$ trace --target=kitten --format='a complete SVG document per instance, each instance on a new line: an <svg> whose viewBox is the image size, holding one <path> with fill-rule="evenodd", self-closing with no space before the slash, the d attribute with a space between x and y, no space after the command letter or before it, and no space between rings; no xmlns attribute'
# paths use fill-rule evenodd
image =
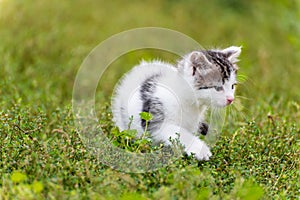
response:
<svg viewBox="0 0 300 200"><path fill-rule="evenodd" d="M140 112L148 112L152 114L153 119L149 121L147 129L153 139L154 142L162 142L167 145L171 145L170 139L177 139L184 147L185 152L189 155L193 154L199 160L208 160L211 154L209 147L196 135L201 134L206 135L208 131L208 126L205 122L205 113L208 107L224 107L233 103L235 89L238 58L241 52L241 47L232 46L222 50L206 50L194 51L186 55L174 66L170 64L159 61L147 62L143 61L124 76L115 90L112 102L113 119L116 125L122 130L127 129L131 119L131 128L138 130L138 137L144 133L146 125L146 121L140 118Z"/></svg>

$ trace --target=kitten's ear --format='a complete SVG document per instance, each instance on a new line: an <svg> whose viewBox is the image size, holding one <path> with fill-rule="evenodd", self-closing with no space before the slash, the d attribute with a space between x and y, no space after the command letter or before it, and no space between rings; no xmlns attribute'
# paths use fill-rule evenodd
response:
<svg viewBox="0 0 300 200"><path fill-rule="evenodd" d="M195 51L191 53L190 57L190 61L193 63L199 63L208 62L207 58L206 57L203 53L198 51Z"/></svg>
<svg viewBox="0 0 300 200"><path fill-rule="evenodd" d="M193 51L195 52L192 52L190 56L190 60L193 66L194 67L199 68L203 68L203 69L207 68L208 67L206 66L211 64L209 60L207 58L203 53L198 51Z"/></svg>
<svg viewBox="0 0 300 200"><path fill-rule="evenodd" d="M206 70L210 68L211 64L202 51L194 51L188 54L189 55L184 56L184 58L178 62L178 68L179 72L190 75L194 76L197 74L199 74Z"/></svg>
<svg viewBox="0 0 300 200"><path fill-rule="evenodd" d="M204 52L197 51L195 51L190 54L189 59L191 64L192 70L192 76L196 75L194 74L202 75L202 72L203 74L205 70L209 69L211 64L209 60L207 58L203 53Z"/></svg>
<svg viewBox="0 0 300 200"><path fill-rule="evenodd" d="M239 61L238 58L241 52L241 47L234 46L230 46L232 47L229 47L225 49L224 49L221 51L228 59L232 64L233 62L233 64L238 62Z"/></svg>

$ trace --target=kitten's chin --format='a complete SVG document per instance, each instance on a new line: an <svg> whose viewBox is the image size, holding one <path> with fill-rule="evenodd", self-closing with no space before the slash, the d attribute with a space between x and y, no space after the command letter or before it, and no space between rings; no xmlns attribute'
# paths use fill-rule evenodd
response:
<svg viewBox="0 0 300 200"><path fill-rule="evenodd" d="M228 105L216 105L213 107L220 108L224 108Z"/></svg>
<svg viewBox="0 0 300 200"><path fill-rule="evenodd" d="M210 107L220 108L224 108L229 105L231 105L226 103L227 102L219 101L212 101L209 99L210 100L206 99L200 99L200 104L203 104Z"/></svg>
<svg viewBox="0 0 300 200"><path fill-rule="evenodd" d="M229 105L225 103L212 103L212 106L218 108L224 108Z"/></svg>

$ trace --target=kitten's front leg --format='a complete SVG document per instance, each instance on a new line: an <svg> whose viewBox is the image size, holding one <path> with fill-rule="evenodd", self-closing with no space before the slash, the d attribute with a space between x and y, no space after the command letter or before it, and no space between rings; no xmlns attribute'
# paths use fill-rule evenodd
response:
<svg viewBox="0 0 300 200"><path fill-rule="evenodd" d="M209 147L205 144L205 142L194 136L192 143L185 145L185 150L188 155L194 154L194 155L197 159L198 160L209 160L209 159L212 155L212 154ZM185 135L181 136L184 137L185 137Z"/></svg>
<svg viewBox="0 0 300 200"><path fill-rule="evenodd" d="M198 128L198 133L204 135L204 136L207 135L209 126L208 125L207 123L201 122L200 121Z"/></svg>
<svg viewBox="0 0 300 200"><path fill-rule="evenodd" d="M184 148L185 152L189 155L194 154L195 158L199 160L209 160L210 156L212 155L210 151L210 148L206 145L204 141L201 140L196 136L191 133L185 129L176 125L170 124L167 125L166 125L159 131L153 135L156 141L164 141L167 145L171 145L172 144L169 139L176 139L178 138L180 143L184 146ZM179 138L177 134L175 133L179 133Z"/></svg>

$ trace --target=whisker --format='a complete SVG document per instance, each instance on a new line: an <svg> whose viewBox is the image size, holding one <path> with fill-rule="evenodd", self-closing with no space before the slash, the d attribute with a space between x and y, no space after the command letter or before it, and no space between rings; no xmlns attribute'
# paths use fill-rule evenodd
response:
<svg viewBox="0 0 300 200"><path fill-rule="evenodd" d="M243 120L247 120L247 117L245 113L247 113L245 111L249 110L245 107L241 105L242 107L242 109L238 109L234 106L233 105L233 109L236 109L233 111L237 111L235 112L236 114L237 119L239 117L243 118L241 119Z"/></svg>
<svg viewBox="0 0 300 200"><path fill-rule="evenodd" d="M240 74L238 74L237 77L239 83L244 84L246 82L250 82L252 85L254 82L255 81L251 78L247 76Z"/></svg>
<svg viewBox="0 0 300 200"><path fill-rule="evenodd" d="M237 77L238 83L243 83L247 81L248 79L248 77L247 76L242 74L238 74Z"/></svg>
<svg viewBox="0 0 300 200"><path fill-rule="evenodd" d="M244 96L239 95L235 95L237 99L238 98L239 98L247 100L251 100L252 99Z"/></svg>

